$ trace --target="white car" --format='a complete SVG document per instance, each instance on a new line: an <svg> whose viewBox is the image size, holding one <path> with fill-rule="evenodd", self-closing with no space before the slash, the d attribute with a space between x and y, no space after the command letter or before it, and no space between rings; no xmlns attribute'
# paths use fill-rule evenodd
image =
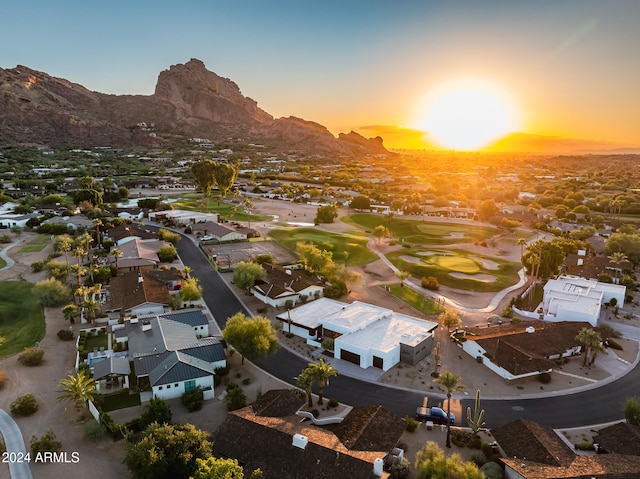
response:
<svg viewBox="0 0 640 479"><path fill-rule="evenodd" d="M214 239L213 237L209 235L204 235L206 236L202 236L198 239L201 241L209 241Z"/></svg>

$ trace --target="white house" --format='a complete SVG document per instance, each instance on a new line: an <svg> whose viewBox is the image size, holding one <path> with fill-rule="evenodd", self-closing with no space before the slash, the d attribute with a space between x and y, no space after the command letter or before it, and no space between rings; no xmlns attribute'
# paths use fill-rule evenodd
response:
<svg viewBox="0 0 640 479"><path fill-rule="evenodd" d="M37 213L22 214L7 213L3 214L0 214L0 228L10 228L15 226L20 227L25 227L28 221L32 218L38 217Z"/></svg>
<svg viewBox="0 0 640 479"><path fill-rule="evenodd" d="M615 298L618 306L623 307L626 291L626 286L599 282L593 279L587 279L575 276L564 275L556 279L549 280L544 286L543 307L543 317L545 321L587 321L593 326L597 325L603 303L608 303Z"/></svg>
<svg viewBox="0 0 640 479"><path fill-rule="evenodd" d="M266 273L266 277L262 280L258 280L251 289L251 293L257 298L265 303L275 307L280 307L285 306L286 302L290 300L294 305L304 300L311 300L323 296L324 286L318 278L294 270L271 264L264 264L263 267Z"/></svg>
<svg viewBox="0 0 640 479"><path fill-rule="evenodd" d="M334 339L334 357L351 362L363 368L374 367L386 371L401 361L413 365L431 353L433 343L434 331L438 327L436 323L397 313L385 308L358 301L348 304L325 298L321 298L276 316L283 321L283 331L305 338L308 344L320 347L323 339Z"/></svg>
<svg viewBox="0 0 640 479"><path fill-rule="evenodd" d="M169 220L178 225L186 226L191 224L209 221L219 222L219 214L204 213L184 210L162 210L164 211L149 212L149 220L159 222L163 220Z"/></svg>

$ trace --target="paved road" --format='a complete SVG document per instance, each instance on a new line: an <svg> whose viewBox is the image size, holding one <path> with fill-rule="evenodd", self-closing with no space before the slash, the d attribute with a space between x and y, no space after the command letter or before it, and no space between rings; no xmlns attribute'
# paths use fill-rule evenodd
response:
<svg viewBox="0 0 640 479"><path fill-rule="evenodd" d="M551 394L547 397L495 399L482 398L482 407L486 412L486 423L495 427L520 418L532 420L557 428L577 427L619 420L623 418L623 404L627 397L640 394L640 368L637 363L631 371L623 377L597 388L569 394ZM341 375L331 379L330 385L325 388L325 395L351 405L381 405L401 416L414 416L417 405L422 404L422 397L428 395L432 404L442 400L443 395L417 391L405 390L359 380ZM204 290L203 297L219 326L223 328L228 317L239 311L249 314L245 307L207 260L196 244L186 238L178 243L177 249L183 262L193 268L193 275L199 278ZM276 354L255 363L271 375L290 383L309 362L282 347ZM462 411L466 413L467 406L473 406L473 398L462 398ZM491 396L491 390L483 391L485 396Z"/></svg>
<svg viewBox="0 0 640 479"><path fill-rule="evenodd" d="M25 457L26 451L22 434L18 426L11 416L2 409L0 409L0 431L3 437L6 447L7 453L15 453L16 456L10 455L6 457L9 462L9 467L11 479L32 479L30 467L28 462L18 460ZM5 456L1 457L4 461Z"/></svg>

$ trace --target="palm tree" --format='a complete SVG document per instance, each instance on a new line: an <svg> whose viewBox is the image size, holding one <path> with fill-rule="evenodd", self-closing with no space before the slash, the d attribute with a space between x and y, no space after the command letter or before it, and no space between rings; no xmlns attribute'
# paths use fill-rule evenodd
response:
<svg viewBox="0 0 640 479"><path fill-rule="evenodd" d="M254 205L250 198L246 198L244 201L244 205L247 216L248 222L248 228L251 228L251 209Z"/></svg>
<svg viewBox="0 0 640 479"><path fill-rule="evenodd" d="M447 398L447 426L446 447L451 449L450 430L451 423L450 419L451 399L453 392L462 390L466 387L461 383L462 377L449 371L445 371L437 378L433 380L446 390Z"/></svg>
<svg viewBox="0 0 640 479"><path fill-rule="evenodd" d="M595 361L598 352L603 352L604 348L602 345L602 340L599 333L593 329L584 327L580 329L576 339L585 346L585 354L583 362L583 367L591 366ZM591 358L589 357L591 352Z"/></svg>
<svg viewBox="0 0 640 479"><path fill-rule="evenodd" d="M337 376L338 372L331 364L324 362L324 359L320 359L319 363L309 363L309 373L316 381L318 385L318 404L323 405L323 392L324 386L329 384L329 377L333 376Z"/></svg>
<svg viewBox="0 0 640 479"><path fill-rule="evenodd" d="M103 222L98 218L94 218L96 219L93 219L92 223L95 228L96 232L96 244L99 248L101 244L100 230L100 227L103 226Z"/></svg>
<svg viewBox="0 0 640 479"><path fill-rule="evenodd" d="M616 265L615 272L615 276L616 280L615 283L618 284L618 280L619 268L620 264L621 264L628 260L628 257L622 252L613 252L610 256L606 257L610 260L610 262Z"/></svg>
<svg viewBox="0 0 640 479"><path fill-rule="evenodd" d="M394 274L401 280L401 287L404 287L404 283L411 275L412 274L406 271L398 271Z"/></svg>
<svg viewBox="0 0 640 479"><path fill-rule="evenodd" d="M524 253L524 247L526 246L527 242L525 238L520 237L516 242L517 245L520 246L521 252L521 258L523 257Z"/></svg>
<svg viewBox="0 0 640 479"><path fill-rule="evenodd" d="M117 272L118 266L118 258L122 256L123 256L123 252L116 247L112 247L110 252L112 256L113 256L115 260L115 264L116 270Z"/></svg>
<svg viewBox="0 0 640 479"><path fill-rule="evenodd" d="M79 413L88 400L93 400L97 394L95 380L91 377L86 375L84 371L78 371L76 376L70 375L65 379L60 380L58 384L60 388L58 391L57 401L68 400L72 401Z"/></svg>
<svg viewBox="0 0 640 479"><path fill-rule="evenodd" d="M72 248L72 243L70 239L63 237L59 237L57 246L58 250L64 253L67 267L67 275L69 275L69 267L70 267L68 255Z"/></svg>
<svg viewBox="0 0 640 479"><path fill-rule="evenodd" d="M184 277L188 279L190 276L191 271L192 273L192 268L188 266L184 266L182 273L186 276Z"/></svg>
<svg viewBox="0 0 640 479"><path fill-rule="evenodd" d="M307 397L308 406L310 409L313 405L312 398L312 387L315 379L310 370L310 368L306 368L295 378L297 386L304 389Z"/></svg>
<svg viewBox="0 0 640 479"><path fill-rule="evenodd" d="M79 312L78 306L74 304L69 304L62 308L62 312L65 320L69 320L71 324L75 323L75 319L77 316Z"/></svg>

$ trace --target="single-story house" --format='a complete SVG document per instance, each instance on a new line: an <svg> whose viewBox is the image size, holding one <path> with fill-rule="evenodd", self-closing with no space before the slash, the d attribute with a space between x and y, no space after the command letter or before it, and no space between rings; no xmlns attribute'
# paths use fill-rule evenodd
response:
<svg viewBox="0 0 640 479"><path fill-rule="evenodd" d="M459 335L454 333L461 348L468 354L504 379L511 381L539 375L543 373L551 373L554 365L553 360L580 354L583 347L576 337L582 327L592 328L590 323L569 321L552 323L539 320L521 322L483 328L470 328Z"/></svg>
<svg viewBox="0 0 640 479"><path fill-rule="evenodd" d="M219 222L219 215L214 213L205 213L182 210L162 210L164 211L149 212L149 220L159 222L168 221L179 226L185 226L208 221Z"/></svg>
<svg viewBox="0 0 640 479"><path fill-rule="evenodd" d="M374 367L386 371L401 361L413 365L430 354L433 346L434 332L439 324L391 311L392 310L357 301L349 304L322 297L315 301L301 305L294 309L280 314L276 317L283 322L283 331L299 336L315 347L321 347L322 339L334 339L334 357L354 363L363 368Z"/></svg>
<svg viewBox="0 0 640 479"><path fill-rule="evenodd" d="M491 430L502 455L500 460L505 466L504 478L509 479L583 479L596 477L600 479L629 479L638 478L640 471L640 456L616 454L576 455L572 449L557 433L547 426L521 419Z"/></svg>
<svg viewBox="0 0 640 479"><path fill-rule="evenodd" d="M201 332L208 332L208 322L200 309L147 315L134 316L122 324L113 326L115 339L119 343L128 343L128 356L133 364L137 386L143 390L150 388L152 397L166 399L176 398L200 386L204 391L205 399L213 398L215 369L226 367L226 356L223 342L213 337L201 337ZM207 329L198 329L207 321ZM198 314L203 318L197 319Z"/></svg>
<svg viewBox="0 0 640 479"><path fill-rule="evenodd" d="M268 391L251 405L241 409L229 412L224 422L214 433L213 451L216 456L235 458L244 468L247 475L257 468L261 469L266 477L289 479L305 477L322 479L337 478L363 479L388 478L389 474L384 468L384 458L396 447L404 429L404 421L380 406L356 407L349 412L341 423L325 427L315 425L308 421L302 422L296 412L304 403L304 399L291 391Z"/></svg>
<svg viewBox="0 0 640 479"><path fill-rule="evenodd" d="M104 210L118 217L128 219L136 220L140 220L144 218L144 210L141 208L136 206L134 207L105 207Z"/></svg>
<svg viewBox="0 0 640 479"><path fill-rule="evenodd" d="M15 226L23 228L27 225L27 223L30 219L39 217L37 213L21 214L9 213L0 214L0 228L8 229Z"/></svg>
<svg viewBox="0 0 640 479"><path fill-rule="evenodd" d="M265 279L257 280L251 290L252 294L263 302L274 307L282 307L289 299L294 304L323 296L324 286L321 280L315 277L296 270L266 263L262 265L266 273ZM300 299L304 296L305 299Z"/></svg>
<svg viewBox="0 0 640 479"><path fill-rule="evenodd" d="M148 270L157 268L160 264L160 260L158 256L158 251L164 246L170 244L161 240L142 240L135 237L133 240L120 244L118 247L122 253L117 262L119 272Z"/></svg>
<svg viewBox="0 0 640 479"><path fill-rule="evenodd" d="M213 241L221 242L242 241L247 239L246 233L239 232L237 229L230 225L210 221L198 223L191 225L193 233L200 232L204 235L212 236Z"/></svg>
<svg viewBox="0 0 640 479"><path fill-rule="evenodd" d="M111 279L109 285L104 287L107 293L107 299L103 309L110 312L119 312L123 315L128 314L138 315L164 312L170 301L170 291L176 290L173 286L176 281L182 281L182 274L178 269L161 270L152 270L132 271L121 274Z"/></svg>
<svg viewBox="0 0 640 479"><path fill-rule="evenodd" d="M549 279L544 287L542 312L544 320L553 322L562 321L587 321L593 326L597 325L600 315L602 306L615 298L619 307L624 305L626 286L599 282L593 279L588 279L567 275L563 275L556 279Z"/></svg>
<svg viewBox="0 0 640 479"><path fill-rule="evenodd" d="M144 229L135 224L122 224L105 231L105 238L114 241L119 246L134 239L147 240L158 240L158 234Z"/></svg>

